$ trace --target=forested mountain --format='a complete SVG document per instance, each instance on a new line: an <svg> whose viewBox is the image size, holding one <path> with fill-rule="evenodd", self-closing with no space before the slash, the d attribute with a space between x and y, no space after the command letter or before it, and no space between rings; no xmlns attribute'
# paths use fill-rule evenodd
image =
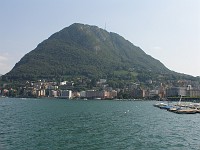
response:
<svg viewBox="0 0 200 150"><path fill-rule="evenodd" d="M11 71L4 76L8 79L22 79L29 80L45 78L52 79L52 78L75 77L100 78L114 78L123 76L126 78L143 79L148 79L152 76L156 77L160 75L167 75L166 77L170 77L169 75L174 75L175 73L171 71L167 68L159 61L148 55L141 49L119 35L115 33L109 32L100 28L93 26L75 23L50 36L47 40L45 40L41 43L33 50L28 53L17 63Z"/></svg>

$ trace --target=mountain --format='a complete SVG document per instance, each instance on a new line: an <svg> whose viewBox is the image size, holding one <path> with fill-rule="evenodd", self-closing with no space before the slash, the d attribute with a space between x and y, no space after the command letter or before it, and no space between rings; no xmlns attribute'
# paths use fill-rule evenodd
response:
<svg viewBox="0 0 200 150"><path fill-rule="evenodd" d="M161 74L172 74L174 73L167 68L159 61L148 55L140 48L136 46L116 33L108 32L96 26L93 26L75 23L71 25L52 35L41 43L33 50L26 54L14 67L10 72L5 75L6 78L11 79L35 79L48 78L48 79L64 77L70 77L74 76L78 77L99 78L110 78L119 77L123 75L127 77L127 76L131 76L134 78L140 78L139 74L140 75L147 76L152 73L155 77Z"/></svg>

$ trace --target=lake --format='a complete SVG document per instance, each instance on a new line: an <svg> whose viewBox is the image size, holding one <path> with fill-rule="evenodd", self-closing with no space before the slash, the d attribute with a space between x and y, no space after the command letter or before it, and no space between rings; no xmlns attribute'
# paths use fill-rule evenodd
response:
<svg viewBox="0 0 200 150"><path fill-rule="evenodd" d="M75 150L120 150L124 149L131 150L198 150L200 149L200 114L179 114L173 113L153 107L154 101L132 101L86 100L88 101L80 100L48 99L28 99L6 98L0 98L0 149L5 150L60 150L64 149Z"/></svg>

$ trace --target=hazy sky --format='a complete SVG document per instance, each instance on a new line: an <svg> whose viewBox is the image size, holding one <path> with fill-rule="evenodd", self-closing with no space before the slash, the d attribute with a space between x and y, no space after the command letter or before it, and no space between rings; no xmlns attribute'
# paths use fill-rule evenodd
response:
<svg viewBox="0 0 200 150"><path fill-rule="evenodd" d="M143 49L146 53L159 60L168 68L174 71L192 75L195 76L200 76L200 0L0 0L0 74L4 74L11 70L14 66L24 55L32 50L40 43L54 33L76 22L85 24L94 25L104 29L106 23L106 30L110 32L114 32L119 34L137 46Z"/></svg>

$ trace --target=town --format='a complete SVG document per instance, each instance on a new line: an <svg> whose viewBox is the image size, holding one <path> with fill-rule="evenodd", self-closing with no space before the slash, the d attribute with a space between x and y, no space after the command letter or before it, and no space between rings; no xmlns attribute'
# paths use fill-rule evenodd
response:
<svg viewBox="0 0 200 150"><path fill-rule="evenodd" d="M148 86L141 86L141 83L130 83L123 85L120 87L113 87L109 85L106 79L100 79L96 81L88 80L90 79L85 79L77 78L76 81L61 81L59 82L42 80L34 81L27 81L20 86L14 86L11 84L5 83L0 86L0 97L9 97L32 98L42 98L46 97L53 98L76 99L102 99L100 100L109 99L154 99L159 100L171 98L182 96L191 99L200 99L200 87L199 82L195 81L181 80L177 81L176 84L165 84L161 83L153 84L157 81L147 80L145 84L152 85L151 88Z"/></svg>

